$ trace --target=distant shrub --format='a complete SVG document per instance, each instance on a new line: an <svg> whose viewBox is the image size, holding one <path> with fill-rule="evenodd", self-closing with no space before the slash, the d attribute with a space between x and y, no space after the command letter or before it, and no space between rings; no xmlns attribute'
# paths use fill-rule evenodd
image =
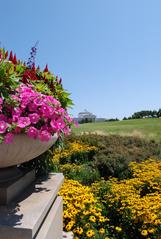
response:
<svg viewBox="0 0 161 239"><path fill-rule="evenodd" d="M83 143L91 146L95 146L97 149L94 154L90 154L87 161L93 161L93 167L97 169L102 177L108 178L110 176L117 177L121 179L131 177L131 171L128 166L130 162L134 161L140 162L148 158L156 158L161 159L161 143L158 143L153 140L149 141L142 139L134 137L121 136L115 135L105 136L94 134L84 134L79 136L73 135L67 138L68 142L74 142L78 140ZM73 157L77 159L78 162L83 163L82 159L73 155Z"/></svg>

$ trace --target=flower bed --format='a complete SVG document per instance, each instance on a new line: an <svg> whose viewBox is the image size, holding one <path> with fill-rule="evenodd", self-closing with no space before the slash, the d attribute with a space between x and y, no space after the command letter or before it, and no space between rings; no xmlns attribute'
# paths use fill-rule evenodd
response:
<svg viewBox="0 0 161 239"><path fill-rule="evenodd" d="M109 231L108 233L109 227L109 219L103 215L101 206L97 200L95 199L93 194L88 186L84 186L74 180L66 180L59 194L63 196L64 202L64 229L67 231L73 231L75 236L74 238L77 239L91 238L108 239Z"/></svg>
<svg viewBox="0 0 161 239"><path fill-rule="evenodd" d="M161 232L161 160L144 160L144 156L152 152L159 152L159 145L154 142L147 142L130 138L123 138L124 143L130 142L132 149L137 142L138 146L147 144L147 152L145 148L143 151L139 150L140 162L132 162L127 165L127 168L130 173L123 179L109 176L102 178L94 178L95 182L91 184L88 176L93 174L92 167L85 171L87 165L90 166L91 164L95 165L95 159L100 151L109 149L113 143L108 141L108 147L102 147L99 136L99 140L96 145L96 154L91 158L86 161L81 159L81 151L82 147L78 147L77 151L78 155L80 150L80 160L78 157L76 162L70 161L72 152L71 148L65 145L65 149L61 153L64 158L61 162L59 150L56 158L60 171L63 171L67 179L60 194L65 197L64 206L65 211L64 218L64 230L71 230L74 232L75 238L110 239L159 239ZM83 206L84 200L89 197L89 193L95 202L95 206L101 208L101 214L108 219L101 227L97 226L98 222L96 217L97 225L95 225L95 222L91 222L90 229L94 232L87 235L87 229L85 226L86 222L89 221L89 215L85 215L88 205ZM88 140L80 138L79 144L85 145L89 147L93 144L93 142L89 145L87 144ZM68 141L66 145L74 145L78 143L78 138L74 137L74 139L71 139L72 144ZM75 213L77 197L82 207ZM120 136L119 138L113 136L113 140L117 145L117 140L120 140ZM111 167L114 171L121 165L116 165L117 167ZM148 145L153 149L150 152ZM95 216L92 212L90 216ZM97 136L92 140L95 141ZM133 154L131 159L134 159ZM101 236L100 232L104 233ZM68 180L71 178L75 180ZM105 138L101 139L105 141ZM89 186L87 187L87 181Z"/></svg>

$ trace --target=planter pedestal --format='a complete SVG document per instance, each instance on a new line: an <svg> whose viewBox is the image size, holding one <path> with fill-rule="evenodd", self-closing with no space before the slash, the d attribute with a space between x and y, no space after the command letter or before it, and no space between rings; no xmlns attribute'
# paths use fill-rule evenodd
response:
<svg viewBox="0 0 161 239"><path fill-rule="evenodd" d="M6 205L12 202L12 200L19 196L35 179L35 174L34 170L33 170L29 172L24 172L15 166L4 169L0 169L0 205ZM6 180L7 177L7 182Z"/></svg>
<svg viewBox="0 0 161 239"><path fill-rule="evenodd" d="M64 178L62 174L49 174L48 178L42 179L37 180L27 187L23 193L7 205L4 206L0 205L0 239L62 239L63 235L63 212L62 197L56 196L63 182Z"/></svg>

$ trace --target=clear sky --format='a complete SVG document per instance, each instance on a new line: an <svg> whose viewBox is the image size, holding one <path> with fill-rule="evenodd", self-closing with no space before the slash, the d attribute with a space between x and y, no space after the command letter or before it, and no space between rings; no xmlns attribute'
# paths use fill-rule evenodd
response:
<svg viewBox="0 0 161 239"><path fill-rule="evenodd" d="M62 77L64 86L70 93L75 105L70 112L75 116L82 110L87 109L98 116L107 118L129 116L134 112L147 109L158 109L161 105L161 1L159 0L29 0L25 1L19 0L1 0L0 9L0 40L2 46L17 53L18 58L24 60L28 59L31 46L33 46L38 39L39 43L36 63L43 67L48 63L49 69L57 75Z"/></svg>

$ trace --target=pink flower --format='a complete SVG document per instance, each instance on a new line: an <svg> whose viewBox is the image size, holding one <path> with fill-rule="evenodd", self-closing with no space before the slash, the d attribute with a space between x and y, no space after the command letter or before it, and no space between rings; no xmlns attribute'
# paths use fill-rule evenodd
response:
<svg viewBox="0 0 161 239"><path fill-rule="evenodd" d="M51 96L46 96L46 98L45 98L48 102L53 104L57 106L60 106L60 102L53 97Z"/></svg>
<svg viewBox="0 0 161 239"><path fill-rule="evenodd" d="M3 101L3 100L0 96L0 105L2 105Z"/></svg>
<svg viewBox="0 0 161 239"><path fill-rule="evenodd" d="M78 121L74 121L74 125L75 127L79 127Z"/></svg>
<svg viewBox="0 0 161 239"><path fill-rule="evenodd" d="M14 110L12 112L12 116L13 122L17 122L19 118L22 113L22 109L18 108L14 108Z"/></svg>
<svg viewBox="0 0 161 239"><path fill-rule="evenodd" d="M16 101L19 102L20 101L19 97L15 95L11 95L11 98Z"/></svg>
<svg viewBox="0 0 161 239"><path fill-rule="evenodd" d="M67 120L69 123L73 122L73 120L68 114L65 116Z"/></svg>
<svg viewBox="0 0 161 239"><path fill-rule="evenodd" d="M34 127L29 127L28 132L27 130L27 135L31 138L32 138L36 139L38 136L38 130Z"/></svg>
<svg viewBox="0 0 161 239"><path fill-rule="evenodd" d="M38 106L41 106L43 102L43 99L39 97L38 96L35 100L34 98L34 104Z"/></svg>
<svg viewBox="0 0 161 239"><path fill-rule="evenodd" d="M37 111L37 105L33 103L30 103L28 106L28 108L30 112L34 112Z"/></svg>
<svg viewBox="0 0 161 239"><path fill-rule="evenodd" d="M3 114L0 114L0 121L5 121L6 122L7 121L7 117Z"/></svg>
<svg viewBox="0 0 161 239"><path fill-rule="evenodd" d="M65 135L69 135L71 132L71 128L67 126L67 127L64 128L64 133Z"/></svg>
<svg viewBox="0 0 161 239"><path fill-rule="evenodd" d="M59 126L58 125L54 119L52 119L50 123L50 124L52 128L53 132L57 132L59 130Z"/></svg>
<svg viewBox="0 0 161 239"><path fill-rule="evenodd" d="M8 127L5 121L0 121L0 134L2 134L6 132L6 130Z"/></svg>
<svg viewBox="0 0 161 239"><path fill-rule="evenodd" d="M40 121L40 116L36 113L32 113L34 114L30 114L28 115L32 124L34 124L38 123L39 119Z"/></svg>
<svg viewBox="0 0 161 239"><path fill-rule="evenodd" d="M51 135L47 130L44 130L40 131L38 136L41 141L49 141L51 139Z"/></svg>
<svg viewBox="0 0 161 239"><path fill-rule="evenodd" d="M18 123L17 126L21 128L24 128L30 125L31 123L30 118L28 117L21 117L18 119Z"/></svg>
<svg viewBox="0 0 161 239"><path fill-rule="evenodd" d="M12 133L7 133L4 138L4 143L8 144L12 143L14 136Z"/></svg>

